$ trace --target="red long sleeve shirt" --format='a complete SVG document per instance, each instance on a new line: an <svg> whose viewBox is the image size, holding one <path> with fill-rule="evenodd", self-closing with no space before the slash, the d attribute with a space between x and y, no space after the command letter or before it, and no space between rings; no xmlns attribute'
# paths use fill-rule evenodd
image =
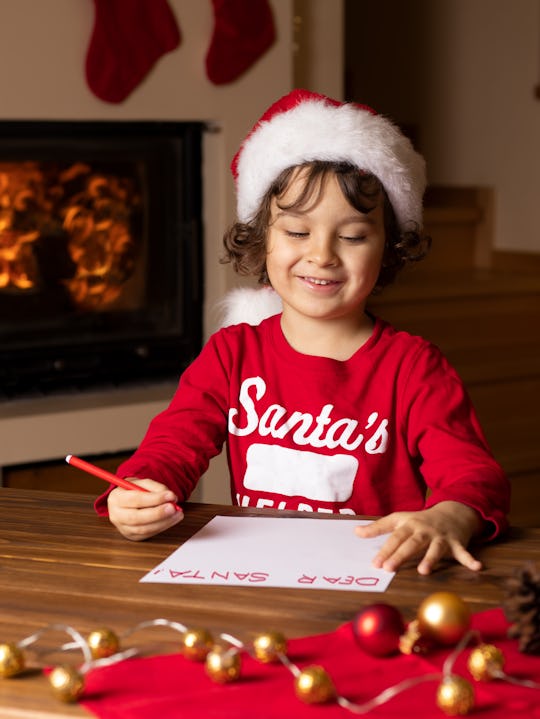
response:
<svg viewBox="0 0 540 719"><path fill-rule="evenodd" d="M187 499L211 460L226 442L231 481L231 499L239 505L383 516L393 511L418 510L445 500L455 500L476 509L491 526L487 534L495 535L505 526L509 503L509 483L489 449L462 381L438 349L423 339L397 330L377 319L371 338L347 361L303 355L292 349L282 333L279 314L255 326L242 324L224 328L211 337L196 360L182 375L177 391L168 408L153 420L137 452L117 470L120 476L156 479L171 488L181 501ZM98 513L106 514L106 493L96 501Z"/></svg>

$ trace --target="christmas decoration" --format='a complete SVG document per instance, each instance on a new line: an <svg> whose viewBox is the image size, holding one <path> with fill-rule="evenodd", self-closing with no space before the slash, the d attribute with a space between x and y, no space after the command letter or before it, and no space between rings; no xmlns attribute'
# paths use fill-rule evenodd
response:
<svg viewBox="0 0 540 719"><path fill-rule="evenodd" d="M392 122L365 105L340 102L327 96L303 89L295 89L274 102L256 122L233 158L231 168L236 187L237 215L240 222L249 222L253 220L268 189L285 169L317 159L346 162L377 177L385 189L397 219L400 230L409 230L411 221L421 228L423 223L422 200L426 184L425 160L414 149L411 143ZM408 178L406 182L396 182L396 177Z"/></svg>
<svg viewBox="0 0 540 719"><path fill-rule="evenodd" d="M307 703L324 703L336 698L336 691L332 681L328 674L323 667L315 665L306 668L297 674L295 681L295 692L298 698Z"/></svg>
<svg viewBox="0 0 540 719"><path fill-rule="evenodd" d="M409 623L404 633L400 636L399 643L399 651L404 654L410 654L415 653L419 654L427 652L433 647L433 643L426 638L422 636L419 627L419 622L417 618Z"/></svg>
<svg viewBox="0 0 540 719"><path fill-rule="evenodd" d="M93 659L101 659L115 654L119 651L120 643L118 636L111 630L107 628L101 628L95 630L88 636L87 641Z"/></svg>
<svg viewBox="0 0 540 719"><path fill-rule="evenodd" d="M492 645L486 644L482 644L473 650L470 655L467 664L469 670L474 679L479 680L486 680L502 676L502 670L505 660L501 650Z"/></svg>
<svg viewBox="0 0 540 719"><path fill-rule="evenodd" d="M217 85L229 83L235 80L241 75L265 53L275 40L275 27L271 8L267 0L212 0L214 23L213 33L205 61L207 75L210 81Z"/></svg>
<svg viewBox="0 0 540 719"><path fill-rule="evenodd" d="M183 641L183 653L186 658L196 661L205 661L214 644L214 640L210 632L201 628L196 628L186 631Z"/></svg>
<svg viewBox="0 0 540 719"><path fill-rule="evenodd" d="M284 635L279 632L267 632L256 636L253 641L253 651L255 658L264 663L271 663L279 660L279 656L285 654L287 649L287 641Z"/></svg>
<svg viewBox="0 0 540 719"><path fill-rule="evenodd" d="M10 643L0 644L0 676L7 678L15 676L24 670L25 666L24 656L21 650L17 645Z"/></svg>
<svg viewBox="0 0 540 719"><path fill-rule="evenodd" d="M215 681L219 683L227 683L235 680L239 678L241 670L241 662L240 655L237 649L232 647L227 648L217 645L207 654L205 666L207 674Z"/></svg>
<svg viewBox="0 0 540 719"><path fill-rule="evenodd" d="M14 644L0 644L0 673L5 679L20 674L25 667L24 649L35 644L44 633L52 631L69 633L73 641L60 646L61 651L76 649L83 651L83 664L62 664L51 668L48 678L53 693L60 701L71 703L79 700L86 706L85 688L89 672L90 697L99 700L110 685L95 685L93 670L116 665L131 665L126 660L141 653L135 646L120 650L120 643L142 629L159 626L174 630L181 635L180 652L169 657L174 660L174 682L182 662L198 663L204 660L205 673L212 682L223 685L242 680L243 666L251 667L246 678L249 684L266 676L252 668L254 664L280 663L292 675L295 695L306 705L331 703L354 714L365 714L418 685L428 682L437 682L436 705L449 716L468 714L475 704L474 690L469 680L455 672L456 662L472 642L477 642L464 662L474 681L502 681L536 690L540 689L540 683L524 678L522 668L518 678L502 672L506 657L496 645L482 642L481 632L476 628L467 630L444 661L440 670L408 677L384 689L362 703L355 703L338 692L337 684L326 666L313 663L300 667L287 656L287 641L281 632L268 631L255 634L250 642L244 642L230 634L221 633L215 638L204 628L189 628L178 622L159 618L139 623L119 637L109 628L96 629L85 638L71 626L53 624ZM335 643L336 637L348 638L344 661L350 661L355 652L360 652L356 620L365 615L384 625L383 619L398 621L401 617L390 604L373 604L360 611L354 621L331 635L318 637L319 652L326 656L324 648L330 638L328 659L333 656L335 670L338 666L335 662L344 645ZM423 602L418 611L420 618L431 604L444 609L443 615L455 629L456 606L461 607L455 596L442 598L438 592ZM121 685L124 691L137 691L136 685L147 672L126 668ZM379 662L376 671L380 678L385 672L382 658L369 659L366 651L358 666L359 680L366 662L371 662L370 674L376 681L373 662ZM308 651L302 650L297 655L311 658L317 653L312 643ZM447 641L446 625L437 620L436 627ZM265 672L275 677L280 668L265 666ZM433 660L437 669L441 651L439 646ZM154 684L149 687L150 702L154 701ZM507 626L504 622L498 632L502 637ZM155 669L147 676L158 678ZM126 685L126 674L133 679Z"/></svg>
<svg viewBox="0 0 540 719"><path fill-rule="evenodd" d="M62 665L54 668L49 675L49 681L54 695L61 701L67 703L71 703L77 701L80 697L84 688L84 682L83 675L76 669L69 665Z"/></svg>
<svg viewBox="0 0 540 719"><path fill-rule="evenodd" d="M451 592L437 592L427 597L420 605L417 612L418 628L420 635L428 640L444 646L452 646L458 643L470 627L470 610L466 603L458 596Z"/></svg>
<svg viewBox="0 0 540 719"><path fill-rule="evenodd" d="M471 710L474 704L474 693L471 684L466 680L456 675L449 675L444 678L438 687L436 697L437 704L448 716L465 715Z"/></svg>
<svg viewBox="0 0 540 719"><path fill-rule="evenodd" d="M399 648L400 638L405 630L405 623L401 613L396 607L385 603L378 603L367 606L353 618L353 628L358 643L363 650L375 656L387 656L396 652Z"/></svg>
<svg viewBox="0 0 540 719"><path fill-rule="evenodd" d="M511 625L509 632L509 636L518 640L520 651L530 654L540 654L540 573L533 563L528 563L516 572L514 576L507 580L506 587L506 595L503 605L504 612Z"/></svg>
<svg viewBox="0 0 540 719"><path fill-rule="evenodd" d="M176 48L180 44L181 36L175 17L166 0L94 0L95 10L95 19L86 59L86 77L89 88L99 99L112 103L119 103L126 99L146 76L160 57Z"/></svg>
<svg viewBox="0 0 540 719"><path fill-rule="evenodd" d="M130 649L120 654L113 653L112 649L118 650L119 643L113 631L101 629L96 630L89 635L88 640L84 639L81 634L71 627L61 624L52 624L25 638L16 644L0 644L0 676L11 677L21 673L26 666L23 650L37 642L45 632L56 631L66 632L72 637L73 641L62 646L61 650L77 648L81 649L85 660L79 669L66 665L61 665L53 668L49 675L49 682L55 696L63 702L74 702L79 699L84 689L84 675L92 667L103 665L109 661L109 657L114 656L122 660L134 655L134 650Z"/></svg>

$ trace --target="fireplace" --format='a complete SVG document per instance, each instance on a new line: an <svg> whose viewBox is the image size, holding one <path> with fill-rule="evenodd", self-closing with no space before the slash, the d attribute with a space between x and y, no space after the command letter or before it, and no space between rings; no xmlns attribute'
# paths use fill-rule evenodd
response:
<svg viewBox="0 0 540 719"><path fill-rule="evenodd" d="M202 331L201 123L185 122L46 122L0 122L0 386L5 397L82 390L98 386L120 385L177 377L200 349Z"/></svg>

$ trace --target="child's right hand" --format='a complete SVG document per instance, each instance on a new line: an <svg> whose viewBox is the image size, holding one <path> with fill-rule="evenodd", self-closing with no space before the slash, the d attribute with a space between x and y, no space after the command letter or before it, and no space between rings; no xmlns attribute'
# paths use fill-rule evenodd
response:
<svg viewBox="0 0 540 719"><path fill-rule="evenodd" d="M183 520L183 512L176 509L174 505L177 501L177 496L163 484L150 479L129 479L149 491L137 491L116 487L110 493L107 500L110 521L124 537L133 541L141 541L161 532Z"/></svg>

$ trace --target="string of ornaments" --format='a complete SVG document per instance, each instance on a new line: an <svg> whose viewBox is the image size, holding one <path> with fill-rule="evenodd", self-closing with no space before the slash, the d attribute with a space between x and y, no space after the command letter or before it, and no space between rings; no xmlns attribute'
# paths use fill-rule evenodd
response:
<svg viewBox="0 0 540 719"><path fill-rule="evenodd" d="M181 634L180 649L186 659L204 664L206 673L211 680L220 684L227 684L241 679L243 651L264 664L279 662L291 673L297 698L308 704L336 703L353 714L365 714L396 696L424 682L437 682L436 704L446 714L451 716L468 714L474 705L474 690L471 681L453 672L456 660L468 646L474 644L467 661L467 668L474 681L500 680L534 689L540 689L540 683L510 676L504 672L505 656L495 645L483 643L480 632L470 629L471 613L465 601L452 592L442 591L431 594L421 602L415 619L406 625L400 611L391 604L377 603L366 606L353 618L352 625L356 642L367 654L383 658L399 652L403 654L426 653L436 648L453 648L440 671L406 679L390 687L362 704L354 703L339 693L331 677L323 666L314 664L300 669L287 655L287 640L281 632L269 631L257 634L248 645L227 632L219 634L217 641L209 630L198 627L187 627L179 622L158 618L139 623L122 635L123 641L142 629L159 626L166 627ZM85 659L79 667L66 663L55 666L48 674L48 680L55 698L67 703L76 702L82 697L85 686L85 676L90 670L123 661L140 654L140 650L134 647L122 649L120 637L110 628L98 628L85 637L72 627L56 622L17 642L0 644L0 677L9 678L22 674L26 670L25 650L39 641L44 634L52 631L68 633L72 640L59 648L63 651L80 649ZM510 583L504 608L512 624L508 635L519 640L521 652L538 653L538 643L531 639L530 626L538 627L540 587L539 576L534 567L526 565Z"/></svg>

